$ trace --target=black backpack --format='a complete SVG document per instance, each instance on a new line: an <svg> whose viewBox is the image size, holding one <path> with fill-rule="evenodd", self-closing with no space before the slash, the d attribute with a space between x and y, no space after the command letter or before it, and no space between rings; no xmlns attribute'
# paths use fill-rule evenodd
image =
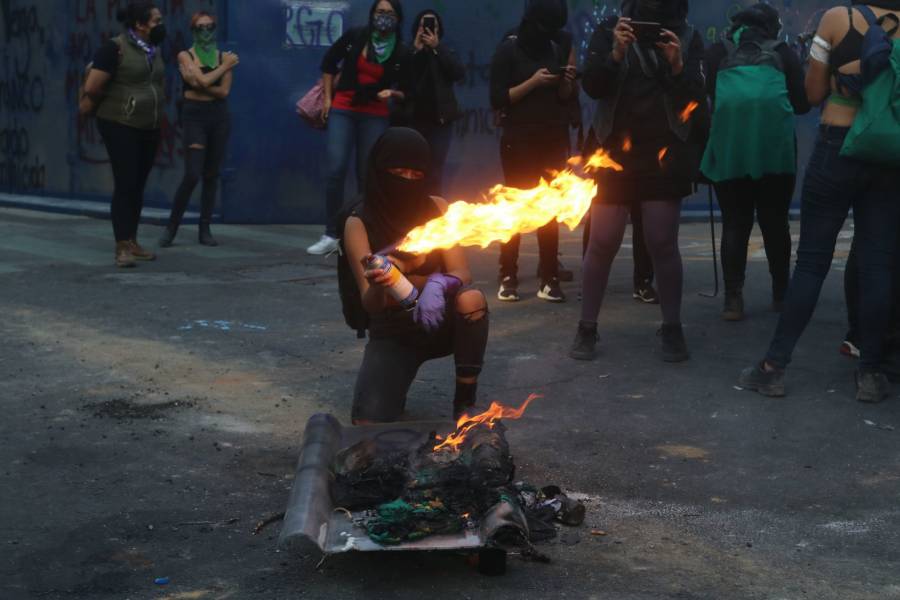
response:
<svg viewBox="0 0 900 600"><path fill-rule="evenodd" d="M347 326L356 331L358 339L365 339L370 319L369 315L363 306L361 294L348 260L343 238L343 232L347 219L355 214L360 204L354 204L345 208L338 214L337 223L341 238L339 242L339 252L337 264L338 283L343 315Z"/></svg>
<svg viewBox="0 0 900 600"><path fill-rule="evenodd" d="M785 69L782 58L776 49L785 42L778 40L746 41L736 44L733 40L726 37L723 41L726 51L726 56L722 61L719 68L720 72L739 66L772 66L783 73Z"/></svg>

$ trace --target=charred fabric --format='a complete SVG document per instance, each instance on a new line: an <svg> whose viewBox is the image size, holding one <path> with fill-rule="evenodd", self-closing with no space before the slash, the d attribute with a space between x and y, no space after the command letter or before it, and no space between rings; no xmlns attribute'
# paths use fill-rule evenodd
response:
<svg viewBox="0 0 900 600"><path fill-rule="evenodd" d="M334 505L353 511L355 524L365 529L372 540L380 545L395 545L418 540L433 535L452 534L486 525L491 534L490 543L502 546L531 546L532 542L548 540L556 536L556 522L577 526L584 521L585 509L582 504L568 498L555 485L539 489L521 482L514 482L515 468L502 422L479 424L468 431L464 440L457 448L435 450L441 441L433 432L425 443L384 446L373 440L366 440L339 452L334 467Z"/></svg>

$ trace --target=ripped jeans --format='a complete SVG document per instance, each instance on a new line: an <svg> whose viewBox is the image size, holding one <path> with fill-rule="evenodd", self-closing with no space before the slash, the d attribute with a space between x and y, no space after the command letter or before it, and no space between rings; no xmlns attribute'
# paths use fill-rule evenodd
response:
<svg viewBox="0 0 900 600"><path fill-rule="evenodd" d="M391 310L371 317L370 336L356 383L352 412L353 421L389 422L398 420L405 410L407 393L421 365L427 361L454 355L457 377L464 378L477 377L482 369L489 331L489 319L485 301L483 309L472 315L460 314L453 299L448 299L444 322L436 332L428 333L414 322L411 311ZM457 294L477 294L484 296L478 290L466 289Z"/></svg>

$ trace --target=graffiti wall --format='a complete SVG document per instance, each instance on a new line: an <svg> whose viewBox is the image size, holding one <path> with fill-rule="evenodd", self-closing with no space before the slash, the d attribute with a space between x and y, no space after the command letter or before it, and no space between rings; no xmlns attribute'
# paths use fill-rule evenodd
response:
<svg viewBox="0 0 900 600"><path fill-rule="evenodd" d="M365 22L370 0L158 0L170 33L162 52L167 64L167 103L162 143L148 188L147 204L166 208L180 178L183 154L178 105L180 79L174 66L176 53L190 44L188 18L200 8L219 13L220 47L238 52L241 57L230 102L234 121L233 135L224 173L220 213L230 222L319 222L323 216L324 133L303 126L293 110L296 102L319 78L318 66L326 49L348 28ZM0 190L76 198L107 198L112 188L107 154L92 120L81 122L77 116L77 95L86 67L98 46L121 31L114 14L126 0L0 0ZM503 34L518 23L525 0L405 0L408 19L425 7L437 9L445 19L446 42L457 50L467 67L467 79L456 89L465 113L454 125L454 138L448 165L448 197L473 198L501 178L497 153L499 134L488 101L489 66L492 53ZM617 12L618 0L570 0L570 27L582 58L597 21ZM730 15L748 2L729 0L692 0L691 20L709 43L717 40L728 24ZM821 13L832 3L822 0L772 0L783 16L786 41L814 28ZM798 128L803 163L810 146L815 119L814 115L800 121ZM409 22L403 32L409 38Z"/></svg>

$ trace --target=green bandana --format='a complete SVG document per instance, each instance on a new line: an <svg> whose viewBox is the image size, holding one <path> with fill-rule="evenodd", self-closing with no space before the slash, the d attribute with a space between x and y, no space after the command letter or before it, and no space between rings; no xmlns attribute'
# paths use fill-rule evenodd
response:
<svg viewBox="0 0 900 600"><path fill-rule="evenodd" d="M193 32L194 50L202 66L214 69L218 66L218 50L214 31L200 31Z"/></svg>
<svg viewBox="0 0 900 600"><path fill-rule="evenodd" d="M376 59L379 64L385 63L392 55L395 49L397 40L395 33L391 33L388 37L382 38L378 33L373 31L371 38L371 44L376 56Z"/></svg>
<svg viewBox="0 0 900 600"><path fill-rule="evenodd" d="M740 27L733 33L732 38L733 42L737 45L739 45L742 34L748 29L748 26L744 25Z"/></svg>

